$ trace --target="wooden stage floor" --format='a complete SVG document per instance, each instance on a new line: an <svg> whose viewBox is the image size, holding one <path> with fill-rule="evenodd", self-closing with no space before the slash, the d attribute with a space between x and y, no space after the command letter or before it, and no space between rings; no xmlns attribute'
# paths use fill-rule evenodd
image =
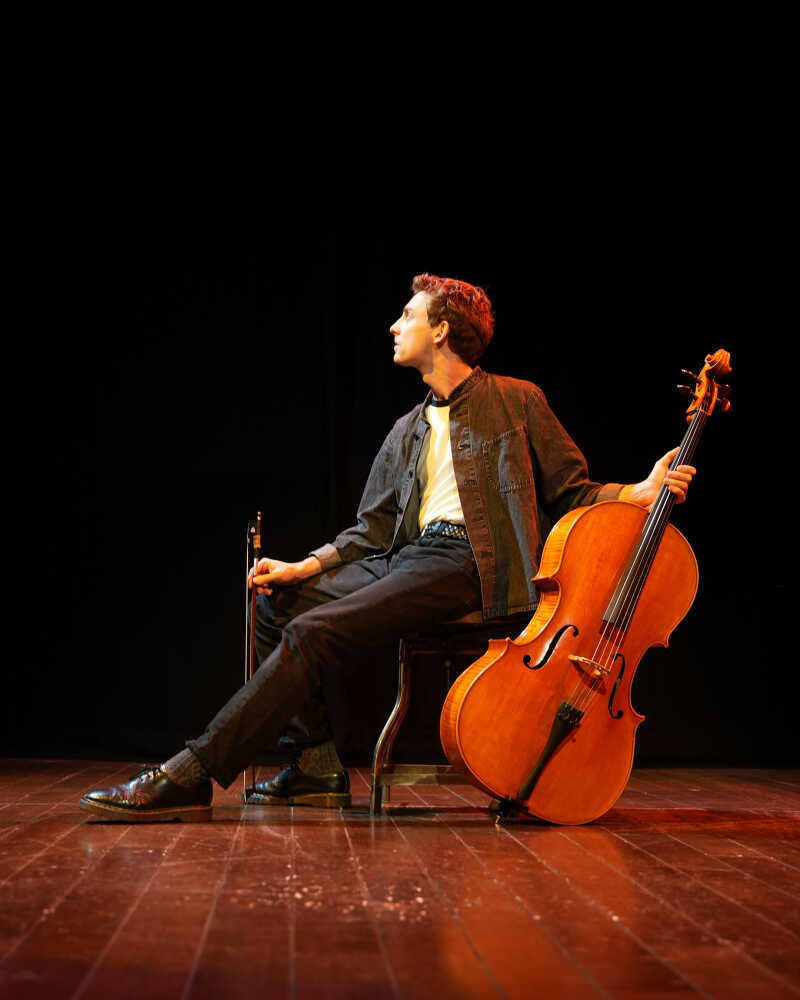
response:
<svg viewBox="0 0 800 1000"><path fill-rule="evenodd" d="M589 827L554 827L526 821L494 826L486 811L487 797L464 786L395 789L393 812L372 821L368 814L368 771L353 768L354 808L344 811L241 806L239 785L216 793L213 823L124 825L93 821L76 806L82 792L124 780L138 769L136 764L0 759L0 997L127 998L351 997L458 998L777 998L800 996L800 774L784 769L639 769L615 809Z"/></svg>

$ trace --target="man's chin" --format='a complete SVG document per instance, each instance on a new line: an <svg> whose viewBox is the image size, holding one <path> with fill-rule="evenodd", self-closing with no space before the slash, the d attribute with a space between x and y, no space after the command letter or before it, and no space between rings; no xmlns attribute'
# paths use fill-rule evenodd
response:
<svg viewBox="0 0 800 1000"><path fill-rule="evenodd" d="M405 367L417 368L417 364L411 359L394 353L393 362L396 366Z"/></svg>

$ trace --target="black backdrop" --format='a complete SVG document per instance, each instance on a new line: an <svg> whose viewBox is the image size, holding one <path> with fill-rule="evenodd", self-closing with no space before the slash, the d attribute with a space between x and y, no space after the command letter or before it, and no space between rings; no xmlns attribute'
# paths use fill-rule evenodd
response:
<svg viewBox="0 0 800 1000"><path fill-rule="evenodd" d="M641 215L636 205L572 212L537 224L488 226L456 233L438 216L417 212L386 227L352 229L246 221L190 230L162 216L105 219L101 210L46 239L32 256L25 290L28 320L8 350L7 487L10 585L4 751L17 754L98 755L158 759L197 734L242 678L244 541L247 520L263 507L265 553L295 560L351 522L372 457L396 416L412 407L425 392L416 372L393 368L389 327L408 297L412 274L427 269L485 285L495 304L498 328L482 367L537 382L587 457L596 480L636 481L682 436L685 401L673 391L682 367L698 370L706 353L723 346L733 353L734 411L714 418L696 456L699 473L688 504L676 509L673 522L690 538L701 569L698 600L666 650L652 650L640 665L633 691L635 706L648 717L638 736L639 762L782 763L794 757L788 706L795 683L793 659L768 644L789 624L784 583L787 530L779 523L779 502L789 495L764 386L777 373L765 349L773 261L753 227L719 209L681 207L677 199ZM347 760L366 760L394 696L393 649L343 680L340 743ZM440 690L423 685L409 736L415 753L435 754Z"/></svg>

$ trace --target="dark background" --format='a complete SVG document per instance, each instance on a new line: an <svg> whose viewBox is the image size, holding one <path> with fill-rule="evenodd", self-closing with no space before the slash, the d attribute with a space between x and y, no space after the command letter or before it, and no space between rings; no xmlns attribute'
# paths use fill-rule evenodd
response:
<svg viewBox="0 0 800 1000"><path fill-rule="evenodd" d="M699 472L688 502L672 518L694 547L702 579L696 602L666 650L652 650L639 666L632 698L647 720L639 731L637 762L786 763L797 758L788 720L797 658L769 645L786 630L786 529L778 517L788 489L775 404L785 395L771 339L776 330L770 308L784 268L757 210L731 209L729 188L693 189L551 203L535 216L503 215L502 223L455 226L463 212L424 201L395 219L356 226L236 215L199 225L159 212L120 211L116 200L75 207L51 221L24 251L26 320L6 351L10 590L4 707L4 753L161 759L196 734L241 682L244 635L243 545L247 519L264 509L264 553L292 561L352 522L371 460L393 421L425 395L417 372L393 368L389 327L407 299L412 275L425 269L482 284L496 305L496 335L481 367L536 382L585 454L595 480L638 481L683 434L686 401L674 391L682 367L698 371L706 354L724 346L733 356L734 410L714 417L695 457ZM394 649L344 678L340 747L347 761L366 761L395 695ZM401 753L435 757L442 681L427 663Z"/></svg>

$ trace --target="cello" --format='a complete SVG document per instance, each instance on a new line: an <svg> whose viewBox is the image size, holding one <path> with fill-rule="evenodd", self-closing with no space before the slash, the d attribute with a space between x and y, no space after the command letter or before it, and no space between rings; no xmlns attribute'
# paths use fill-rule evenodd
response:
<svg viewBox="0 0 800 1000"><path fill-rule="evenodd" d="M532 580L541 596L534 616L517 639L491 639L486 653L459 676L445 698L439 733L446 756L473 784L499 800L499 817L526 814L557 824L583 824L599 817L614 805L628 782L633 762L636 730L645 717L633 710L629 694L638 663L650 646L667 646L669 636L691 608L698 585L697 563L688 541L669 521L675 497L663 484L649 511L632 502L613 500L573 509L555 524L544 545L538 575ZM688 428L670 468L689 463L708 419L718 404L721 411L729 410L729 386L719 382L730 374L730 354L722 350L706 357L704 366L691 387L678 387L692 397L687 412Z"/></svg>

